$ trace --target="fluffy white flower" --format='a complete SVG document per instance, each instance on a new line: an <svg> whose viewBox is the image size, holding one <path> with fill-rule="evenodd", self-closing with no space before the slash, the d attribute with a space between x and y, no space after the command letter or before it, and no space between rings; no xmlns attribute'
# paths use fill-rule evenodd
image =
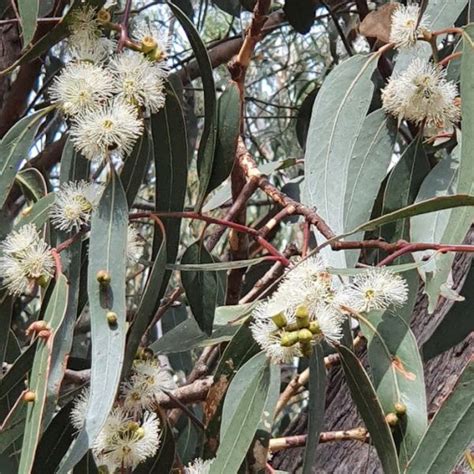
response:
<svg viewBox="0 0 474 474"><path fill-rule="evenodd" d="M405 119L418 124L424 121L428 127L433 126L437 128L447 128L458 120L460 115L459 107L454 103L458 92L456 85L445 78L445 71L418 58L414 60L404 72L390 79L387 85L382 92L383 106L385 110L400 120Z"/></svg>
<svg viewBox="0 0 474 474"><path fill-rule="evenodd" d="M24 226L17 231L11 232L0 245L0 253L3 254L0 258L0 273L3 278L3 283L11 295L19 295L28 291L34 283L38 283L42 284L53 276L55 265L50 246L40 237L35 225L29 224Z"/></svg>
<svg viewBox="0 0 474 474"><path fill-rule="evenodd" d="M320 306L312 308L310 312L311 320L317 322L321 331L319 336L319 340L324 339L331 341L340 341L343 336L343 328L342 324L344 320L344 316L332 305L320 305Z"/></svg>
<svg viewBox="0 0 474 474"><path fill-rule="evenodd" d="M93 109L111 97L113 89L113 85L112 78L108 72L101 67L88 63L71 63L62 70L60 75L56 77L50 89L51 99L57 103L65 114L74 116L82 112Z"/></svg>
<svg viewBox="0 0 474 474"><path fill-rule="evenodd" d="M168 55L169 46L169 40L155 28L153 28L148 22L140 22L134 27L132 36L134 40L142 44L142 48L148 49L153 52L152 58L159 63L159 67L162 68L163 73L166 73L167 69L165 63L165 61Z"/></svg>
<svg viewBox="0 0 474 474"><path fill-rule="evenodd" d="M184 473L187 474L208 474L211 466L214 460L214 459L205 460L205 461L200 458L196 458L190 463L184 469Z"/></svg>
<svg viewBox="0 0 474 474"><path fill-rule="evenodd" d="M139 423L131 419L127 413L121 408L115 408L109 416L104 427L98 437L93 447L93 452L99 463L124 469L135 469L138 464L155 455L159 446L161 437L159 421L155 413L146 412L143 417L143 421Z"/></svg>
<svg viewBox="0 0 474 474"><path fill-rule="evenodd" d="M92 6L85 5L76 9L71 13L71 17L69 25L69 29L72 35L75 35L85 37L97 37L101 34L97 17L96 11Z"/></svg>
<svg viewBox="0 0 474 474"><path fill-rule="evenodd" d="M420 9L418 5L399 5L394 11L391 18L391 24L390 41L400 48L408 48L413 47L416 43L418 36L422 35L427 29L428 24L426 16L424 17L418 22L420 14Z"/></svg>
<svg viewBox="0 0 474 474"><path fill-rule="evenodd" d="M135 227L129 224L127 232L127 259L130 264L133 264L138 262L143 252L144 242L139 233Z"/></svg>
<svg viewBox="0 0 474 474"><path fill-rule="evenodd" d="M367 271L355 276L350 284L342 288L337 299L347 306L359 312L368 312L372 310L380 310L388 308L390 305L399 306L403 305L407 301L408 295L408 287L405 280L399 275L395 274L385 267L373 267Z"/></svg>
<svg viewBox="0 0 474 474"><path fill-rule="evenodd" d="M115 78L115 92L124 100L134 105L145 106L151 113L156 113L164 106L165 102L163 75L162 70L140 53L134 52L126 52L115 57L110 66Z"/></svg>
<svg viewBox="0 0 474 474"><path fill-rule="evenodd" d="M159 363L156 359L135 360L132 369L132 374L128 380L122 384L121 391L123 402L123 406L125 410L135 415L139 415L145 410L152 410L155 403L155 396L162 390L172 390L176 388L176 384L168 371L160 367Z"/></svg>
<svg viewBox="0 0 474 474"><path fill-rule="evenodd" d="M132 105L116 100L96 109L84 112L76 117L70 130L71 139L76 147L87 159L104 158L109 151L113 151L122 157L129 154L132 150L137 138L143 133L143 122L137 115L137 111Z"/></svg>
<svg viewBox="0 0 474 474"><path fill-rule="evenodd" d="M71 423L75 429L80 430L83 428L87 412L90 395L90 390L87 388L82 390L80 394L76 397L74 401L74 405L71 411L70 416Z"/></svg>
<svg viewBox="0 0 474 474"><path fill-rule="evenodd" d="M103 187L95 183L90 183L82 180L78 182L70 182L63 184L56 194L55 202L50 212L51 222L57 229L65 231L70 231L74 230L79 231L81 227L89 222L91 212L97 207Z"/></svg>

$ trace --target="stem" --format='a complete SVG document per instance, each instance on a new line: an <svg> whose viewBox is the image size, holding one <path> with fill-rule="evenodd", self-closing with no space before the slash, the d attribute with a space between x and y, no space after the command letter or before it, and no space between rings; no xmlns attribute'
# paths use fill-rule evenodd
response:
<svg viewBox="0 0 474 474"><path fill-rule="evenodd" d="M460 52L455 52L447 56L440 61L438 63L439 66L446 66L450 61L458 58L462 56L462 52L458 51Z"/></svg>
<svg viewBox="0 0 474 474"><path fill-rule="evenodd" d="M57 279L62 273L62 264L60 256L57 250L55 249L51 249L51 253L54 259L56 273L55 275Z"/></svg>

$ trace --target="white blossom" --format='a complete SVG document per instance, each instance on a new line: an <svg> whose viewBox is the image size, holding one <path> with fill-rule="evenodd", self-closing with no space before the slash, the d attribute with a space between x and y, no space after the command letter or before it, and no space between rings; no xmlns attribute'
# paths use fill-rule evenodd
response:
<svg viewBox="0 0 474 474"><path fill-rule="evenodd" d="M99 37L101 34L97 17L96 11L92 6L85 5L71 12L71 17L69 25L69 29L72 35L78 38L88 38Z"/></svg>
<svg viewBox="0 0 474 474"><path fill-rule="evenodd" d="M66 115L75 115L85 111L93 109L108 99L112 94L113 86L112 79L109 73L101 67L88 63L71 63L62 70L60 75L56 77L50 89L51 99L55 101Z"/></svg>
<svg viewBox="0 0 474 474"><path fill-rule="evenodd" d="M113 59L110 66L115 78L115 92L125 101L129 102L134 105L144 106L152 113L156 113L164 106L165 102L163 75L163 71L154 63L147 59L140 53L130 51L125 53L120 54Z"/></svg>
<svg viewBox="0 0 474 474"><path fill-rule="evenodd" d="M51 222L57 229L65 231L80 230L82 226L89 223L91 212L97 207L102 190L102 186L82 180L78 182L70 182L63 184L56 193L55 202L50 212Z"/></svg>
<svg viewBox="0 0 474 474"><path fill-rule="evenodd" d="M132 369L132 373L128 380L122 384L121 391L121 395L123 402L123 406L125 410L135 415L141 414L143 410L152 410L155 404L155 396L163 390L172 390L176 388L176 384L168 371L160 367L159 362L154 359L148 359L144 360L135 360Z"/></svg>
<svg viewBox="0 0 474 474"><path fill-rule="evenodd" d="M7 288L9 293L13 295L19 295L27 292L36 283L43 284L53 276L55 265L50 246L41 238L35 226L30 224L24 226L17 231L10 233L0 245L0 273L3 278L3 284Z"/></svg>
<svg viewBox="0 0 474 474"><path fill-rule="evenodd" d="M214 460L215 459L203 460L200 458L196 458L184 468L184 474L208 474L211 466Z"/></svg>
<svg viewBox="0 0 474 474"><path fill-rule="evenodd" d="M112 411L107 420L93 447L93 452L99 464L104 464L111 467L126 469L135 469L138 464L155 455L160 444L160 438L161 434L160 430L159 421L155 413L146 412L141 423L133 420L122 408L117 407Z"/></svg>
<svg viewBox="0 0 474 474"><path fill-rule="evenodd" d="M385 110L400 120L405 119L418 124L425 121L428 127L433 126L437 128L447 128L458 120L460 115L459 107L454 103L458 92L456 85L445 78L445 71L436 66L419 59L414 60L404 72L390 79L387 85L382 92L383 106Z"/></svg>
<svg viewBox="0 0 474 474"><path fill-rule="evenodd" d="M400 306L406 302L408 297L408 287L405 280L399 275L394 273L385 267L374 267L364 272L355 276L349 285L342 287L338 296L337 300L351 309L361 312L368 312L372 310L382 310L387 308L391 305Z"/></svg>
<svg viewBox="0 0 474 474"><path fill-rule="evenodd" d="M390 42L394 43L399 48L409 48L415 45L418 37L424 33L427 29L428 24L426 16L419 21L420 9L418 5L411 5L405 6L400 4L394 11L391 18L391 23Z"/></svg>
<svg viewBox="0 0 474 474"><path fill-rule="evenodd" d="M70 135L73 142L76 147L87 159L92 160L98 158L104 158L108 152L112 151L122 157L129 154L132 150L137 138L143 133L143 122L137 115L137 110L131 105L118 100L114 100L96 109L84 112L76 117L70 130Z"/></svg>
<svg viewBox="0 0 474 474"><path fill-rule="evenodd" d="M129 224L127 232L127 259L130 265L138 262L142 254L144 245L144 241L135 227Z"/></svg>
<svg viewBox="0 0 474 474"><path fill-rule="evenodd" d="M89 388L87 388L82 390L80 394L74 399L74 404L70 414L70 418L72 426L78 431L83 428L88 408L89 400L90 396L90 392Z"/></svg>
<svg viewBox="0 0 474 474"><path fill-rule="evenodd" d="M164 73L167 71L165 61L168 55L169 45L170 47L169 41L165 35L160 33L158 29L154 28L147 22L142 21L135 25L132 36L134 40L146 46L153 47L153 59L158 62Z"/></svg>

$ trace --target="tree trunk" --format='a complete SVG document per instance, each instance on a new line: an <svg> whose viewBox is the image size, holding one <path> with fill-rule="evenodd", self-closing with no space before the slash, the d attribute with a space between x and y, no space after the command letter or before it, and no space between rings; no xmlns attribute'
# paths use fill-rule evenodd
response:
<svg viewBox="0 0 474 474"><path fill-rule="evenodd" d="M452 390L461 372L472 356L472 345L474 339L472 332L466 339L451 349L424 363L424 371L427 394L428 409L430 417L438 410L444 399ZM374 448L368 444L357 442L335 442L319 445L317 449L317 461L313 469L314 473L342 474L357 473L383 473ZM327 397L326 417L324 431L341 430L363 425L350 396L348 388L345 383L341 368L336 368L330 373ZM412 320L411 326L420 346L426 341L452 306L452 301L443 300L432 316L427 313L427 299L420 289ZM274 468L294 473L301 472L303 457L303 448L292 448L278 453L274 456L272 464ZM465 254L456 258L453 270L453 277L456 289L461 289L471 264L471 255ZM307 412L303 411L287 428L286 436L307 433ZM471 472L461 462L456 472ZM474 242L474 232L470 232L469 243Z"/></svg>

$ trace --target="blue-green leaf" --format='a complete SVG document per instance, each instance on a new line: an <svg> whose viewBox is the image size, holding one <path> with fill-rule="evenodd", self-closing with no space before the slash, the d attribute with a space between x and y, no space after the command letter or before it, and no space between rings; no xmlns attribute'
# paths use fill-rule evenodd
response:
<svg viewBox="0 0 474 474"><path fill-rule="evenodd" d="M33 38L37 25L37 19L39 11L39 0L18 0L18 8L21 20L22 33L23 37L23 48L26 48Z"/></svg>

